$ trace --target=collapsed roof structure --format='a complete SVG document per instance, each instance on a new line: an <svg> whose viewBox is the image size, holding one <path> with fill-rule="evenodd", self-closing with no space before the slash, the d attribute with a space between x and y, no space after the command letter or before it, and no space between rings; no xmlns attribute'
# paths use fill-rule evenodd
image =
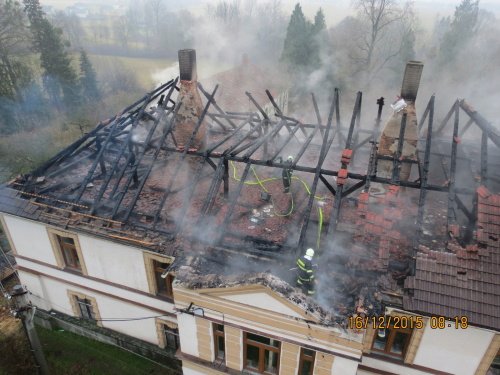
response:
<svg viewBox="0 0 500 375"><path fill-rule="evenodd" d="M4 212L138 246L176 257L177 281L192 288L261 281L295 302L308 305L311 312L319 312L325 324L346 324L345 315L380 313L385 306L395 306L425 314L468 315L471 324L500 329L500 202L498 173L500 134L464 100L457 100L438 127L434 123L435 99L433 95L417 123L415 102L423 65L414 61L408 64L401 94L407 106L393 114L385 129L381 130L384 99L380 98L375 122L361 120L362 93L358 91L349 121L342 119L339 90L335 90L326 118L322 113L313 93L310 104L317 121L307 124L284 114L269 91L265 93L275 108L275 117L268 116L251 92L245 94L256 110L249 112L228 112L214 100L219 86L207 90L197 80L194 50L179 51L180 78L165 83L67 147L29 175L20 176L0 189L0 204ZM319 254L316 302L292 289L295 275L290 270L296 257L309 245ZM293 170L291 194L282 193L282 169ZM460 139L472 126L482 134L480 142ZM288 155L294 156L292 164L282 160ZM468 119L461 127L461 113ZM445 133L451 120L451 132Z"/></svg>

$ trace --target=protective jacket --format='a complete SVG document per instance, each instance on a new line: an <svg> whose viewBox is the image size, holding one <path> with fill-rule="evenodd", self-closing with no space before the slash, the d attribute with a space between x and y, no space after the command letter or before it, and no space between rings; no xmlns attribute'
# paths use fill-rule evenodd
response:
<svg viewBox="0 0 500 375"><path fill-rule="evenodd" d="M297 279L297 284L301 286L307 294L311 295L314 294L314 274L312 265L312 261L305 255L297 259L298 274Z"/></svg>
<svg viewBox="0 0 500 375"><path fill-rule="evenodd" d="M284 189L285 194L286 193L288 193L290 188L293 171L291 168L292 163L291 161L287 161L286 164L287 164L291 167L288 168L284 168L282 172L282 177Z"/></svg>

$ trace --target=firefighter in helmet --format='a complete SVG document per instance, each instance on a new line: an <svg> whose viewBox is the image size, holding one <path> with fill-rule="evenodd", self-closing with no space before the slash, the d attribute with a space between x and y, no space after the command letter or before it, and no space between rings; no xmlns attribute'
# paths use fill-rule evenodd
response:
<svg viewBox="0 0 500 375"><path fill-rule="evenodd" d="M297 281L297 285L301 287L304 293L310 296L314 295L314 275L313 268L312 259L314 255L314 249L308 248L303 256L297 259L296 263L298 268Z"/></svg>
<svg viewBox="0 0 500 375"><path fill-rule="evenodd" d="M293 156L288 156L288 157L285 163L288 167L283 168L282 175L283 184L284 188L284 193L288 193L290 192L290 188L293 170L292 169L293 159L294 161Z"/></svg>

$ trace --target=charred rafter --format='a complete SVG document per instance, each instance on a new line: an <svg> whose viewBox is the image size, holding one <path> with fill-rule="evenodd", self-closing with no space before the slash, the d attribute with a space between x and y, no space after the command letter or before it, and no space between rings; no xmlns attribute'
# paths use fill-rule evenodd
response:
<svg viewBox="0 0 500 375"><path fill-rule="evenodd" d="M473 194L473 189L459 188L453 182L457 160L462 160L457 151L458 129L456 116L451 155L432 151L431 144L444 130L449 121L459 108L470 116L460 135L476 124L482 131L480 173L483 184L494 176L488 176L488 140L495 142L495 134L486 120L464 102L456 102L437 131L433 132L434 96L429 102L419 123L420 130L428 120L425 150L422 163L418 160L400 160L404 130L402 125L396 157L377 156L377 146L383 101L379 98L377 120L371 130L360 128L361 94L358 95L349 127L345 129L341 124L338 89L332 100L327 125L323 123L316 98L312 94L312 102L317 123L308 124L283 114L269 91L265 91L275 110L275 117L268 116L251 94L246 94L256 107L256 112L225 112L201 85L197 85L207 100L201 119L184 149L179 149L173 135L173 128L179 104L173 96L177 88L175 80L163 85L132 105L106 125L101 124L53 158L22 184L23 190L47 193L62 190L60 197L66 198L73 204L71 211L114 218L146 232L151 231L164 234L170 239L181 233L187 237L192 236L186 228L186 216L170 217L165 208L167 199L183 189L179 212L188 213L199 186L205 186L196 226L208 225L218 211L222 192L226 207L219 230L220 247L224 238L237 239L243 243L233 245L237 250L272 257L286 249L263 239L238 232L229 227L237 215L233 215L237 205L248 209L240 199L249 171L258 166L275 169L274 174L285 168L308 175L312 187L309 196L299 198L296 207L301 211L300 220L294 220L302 227L297 244L288 244L292 248L303 247L311 218L311 213L319 180L335 200L330 213L328 231L333 233L338 222L343 198L361 188L369 188L370 183L395 184L420 190L419 208L417 225L421 230L427 191L448 192L453 212L456 206L470 219L473 215L457 194ZM326 157L336 137L345 149L354 150L371 143L367 174L347 172L347 177L353 184L332 186L330 178L339 176L339 172L324 166ZM166 186L159 187L156 207L149 212L141 203L156 163L174 168ZM432 156L450 159L449 184L429 184L429 166ZM211 119L215 126L210 132L217 134L204 150L194 150L189 148L204 117ZM397 172L400 162L418 163L420 178L416 181L399 181ZM173 187L185 158L192 158L195 162L189 184L181 189ZM392 178L376 177L378 159L389 159L395 166ZM245 167L236 187L230 184L230 166L231 162L242 163ZM150 124L141 142L132 141L134 131L142 120ZM63 178L82 165L88 165L79 181L67 183ZM279 156L287 150L294 158L292 165L281 162ZM318 155L306 153L312 144L322 148ZM161 97L155 110L148 110L148 106ZM50 180L45 185L35 182L38 177ZM175 225L173 230L162 226L167 222ZM91 184L97 185L93 193L89 194ZM361 142L357 142L358 135L363 135ZM317 158L311 166L310 157ZM273 146L268 155L268 144ZM418 248L418 238L413 248ZM490 166L496 165L490 159ZM82 205L88 205L87 212Z"/></svg>

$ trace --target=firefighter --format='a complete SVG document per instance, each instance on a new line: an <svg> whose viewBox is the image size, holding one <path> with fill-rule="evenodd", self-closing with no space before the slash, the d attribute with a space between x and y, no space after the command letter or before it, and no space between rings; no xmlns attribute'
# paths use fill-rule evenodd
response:
<svg viewBox="0 0 500 375"><path fill-rule="evenodd" d="M288 193L290 192L290 188L292 176L293 171L291 167L293 163L293 156L288 156L288 160L284 163L288 166L284 168L283 167L282 176L283 183L284 189L284 193Z"/></svg>
<svg viewBox="0 0 500 375"><path fill-rule="evenodd" d="M298 268L297 285L301 287L304 293L310 296L314 295L314 274L313 269L312 259L314 255L314 249L308 248L305 253L302 257L298 258L296 263Z"/></svg>

